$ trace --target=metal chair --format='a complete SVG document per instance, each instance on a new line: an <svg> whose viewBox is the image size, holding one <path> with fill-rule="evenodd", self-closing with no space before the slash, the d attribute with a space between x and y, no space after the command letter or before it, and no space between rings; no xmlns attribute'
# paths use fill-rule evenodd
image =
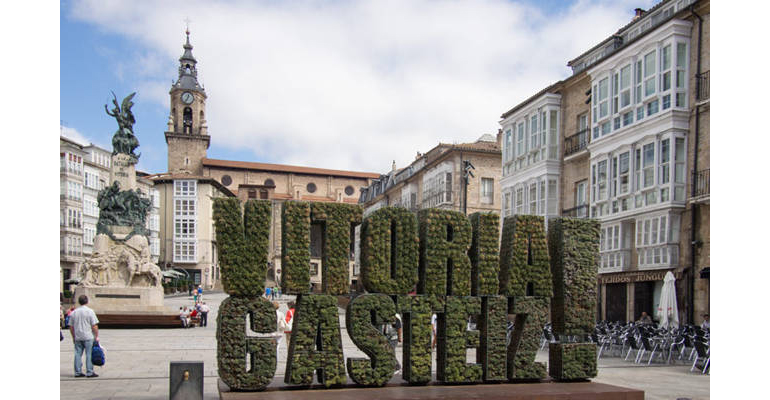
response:
<svg viewBox="0 0 770 400"><path fill-rule="evenodd" d="M692 372L695 368L699 360L702 361L702 373L705 373L709 363L709 349L706 348L706 344L700 341L695 341L694 345L696 352L695 361L694 361L690 371Z"/></svg>

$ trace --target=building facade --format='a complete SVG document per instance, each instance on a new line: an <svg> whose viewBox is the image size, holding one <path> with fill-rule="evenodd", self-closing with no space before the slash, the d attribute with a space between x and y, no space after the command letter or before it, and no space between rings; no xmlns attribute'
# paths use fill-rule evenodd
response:
<svg viewBox="0 0 770 400"><path fill-rule="evenodd" d="M567 64L573 68L573 75L548 87L502 115L503 139L503 214L558 215L597 218L601 223L599 269L599 306L596 319L628 321L637 319L643 310L654 317L665 273L670 270L676 277L681 321L700 323L702 314L708 311L708 240L709 234L708 197L708 2L688 0L663 1L648 11L638 9L634 20L612 36ZM550 180L557 181L556 213L551 214ZM557 145L556 157L542 148ZM557 129L557 144L550 141L553 127ZM539 188L547 181L544 197Z"/></svg>
<svg viewBox="0 0 770 400"><path fill-rule="evenodd" d="M188 31L187 40L183 47L184 51L179 60L178 78L172 85L170 91L170 114L165 135L168 148L168 172L151 176L160 193L161 220L160 237L160 266L186 271L195 283L211 289L220 285L220 272L217 260L216 238L212 215L212 199L220 197L237 197L242 201L253 199L271 200L273 206L266 286L281 285L281 213L283 202L290 200L317 202L333 202L357 204L359 190L379 174L266 163L211 159L207 158L207 150L211 141L205 117L207 96L197 77L197 62L192 53ZM312 226L311 231L311 280L314 290L321 290L321 226ZM351 255L351 282L353 264Z"/></svg>

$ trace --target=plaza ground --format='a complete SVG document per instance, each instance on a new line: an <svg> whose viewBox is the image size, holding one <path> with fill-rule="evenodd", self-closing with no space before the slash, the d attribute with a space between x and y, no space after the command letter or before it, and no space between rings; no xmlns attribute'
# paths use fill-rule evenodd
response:
<svg viewBox="0 0 770 400"><path fill-rule="evenodd" d="M60 398L76 400L95 399L167 399L169 395L169 362L174 361L202 361L204 365L204 399L218 399L216 355L216 317L219 305L226 295L220 292L204 294L204 299L211 307L208 327L165 329L100 329L100 342L107 351L107 364L103 367L95 367L95 372L101 376L93 379L74 378L73 365L73 346L69 334L65 332L65 340L60 342ZM599 375L592 381L636 389L645 390L645 400L664 400L684 398L703 400L710 398L710 376L689 372L691 364L659 365L639 365L615 357L603 358L599 361ZM344 357L365 357L349 339L346 332L342 332ZM194 304L191 296L166 297L165 304L176 310L181 306ZM285 343L281 343L275 382L282 382L285 369L286 351ZM538 352L537 361L547 361L547 351ZM279 301L284 312L289 297L285 296ZM400 344L396 354L401 362Z"/></svg>

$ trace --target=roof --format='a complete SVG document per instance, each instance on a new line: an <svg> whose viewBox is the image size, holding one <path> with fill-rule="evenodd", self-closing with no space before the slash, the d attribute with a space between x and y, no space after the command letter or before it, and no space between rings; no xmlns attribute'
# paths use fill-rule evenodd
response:
<svg viewBox="0 0 770 400"><path fill-rule="evenodd" d="M537 98L550 91L555 87L565 81L561 80L550 85L536 93L512 108L501 115L500 119L505 119L519 110Z"/></svg>
<svg viewBox="0 0 770 400"><path fill-rule="evenodd" d="M144 178L148 179L156 183L161 183L184 179L191 180L196 180L199 182L207 183L211 184L226 195L230 197L235 197L235 194L230 191L229 189L213 178L204 176L195 175L182 173L178 174L160 173L145 176Z"/></svg>
<svg viewBox="0 0 770 400"><path fill-rule="evenodd" d="M265 163L223 160L203 158L202 162L204 166L211 167L268 171L290 173L313 175L327 175L350 178L373 179L377 178L381 175L377 173L325 169L319 168Z"/></svg>

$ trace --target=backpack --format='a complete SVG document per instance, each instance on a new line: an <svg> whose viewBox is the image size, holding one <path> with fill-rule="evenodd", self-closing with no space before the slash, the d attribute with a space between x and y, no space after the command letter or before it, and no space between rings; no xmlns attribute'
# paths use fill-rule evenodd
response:
<svg viewBox="0 0 770 400"><path fill-rule="evenodd" d="M93 365L99 366L103 366L105 363L105 353L102 347L100 346L98 341L94 341L93 345L92 350L91 360Z"/></svg>

